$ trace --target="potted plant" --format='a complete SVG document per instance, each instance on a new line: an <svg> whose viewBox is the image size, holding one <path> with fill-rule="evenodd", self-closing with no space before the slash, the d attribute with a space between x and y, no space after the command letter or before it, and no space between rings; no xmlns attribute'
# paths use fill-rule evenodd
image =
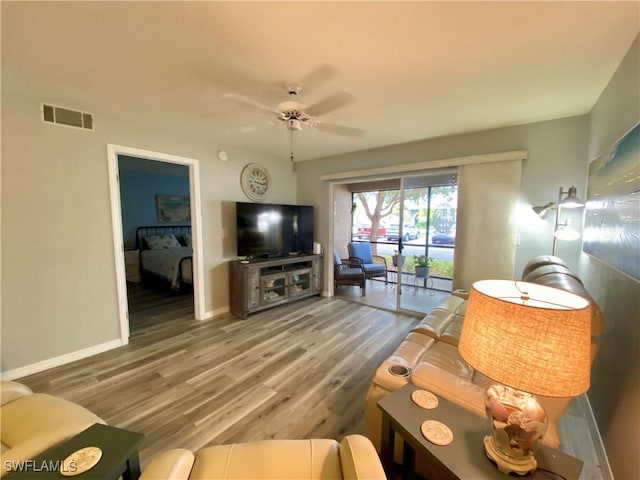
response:
<svg viewBox="0 0 640 480"><path fill-rule="evenodd" d="M432 258L425 255L414 255L413 258L414 258L415 272L416 277L420 277L427 278L429 275L429 268L433 262Z"/></svg>
<svg viewBox="0 0 640 480"><path fill-rule="evenodd" d="M393 255L392 258L393 266L396 267L400 266L400 267L404 266L405 255L399 255L397 250L395 250Z"/></svg>

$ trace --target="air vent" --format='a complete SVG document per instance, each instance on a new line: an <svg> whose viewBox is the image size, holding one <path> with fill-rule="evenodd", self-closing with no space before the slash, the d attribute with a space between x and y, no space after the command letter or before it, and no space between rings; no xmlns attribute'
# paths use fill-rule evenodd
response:
<svg viewBox="0 0 640 480"><path fill-rule="evenodd" d="M93 114L69 109L57 106L46 104L42 104L42 117L45 122L79 128L90 130L94 130Z"/></svg>

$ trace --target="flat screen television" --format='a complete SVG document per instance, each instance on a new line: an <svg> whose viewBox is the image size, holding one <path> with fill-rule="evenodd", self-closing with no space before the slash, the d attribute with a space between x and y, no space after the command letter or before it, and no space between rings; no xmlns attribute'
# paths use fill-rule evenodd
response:
<svg viewBox="0 0 640 480"><path fill-rule="evenodd" d="M286 256L293 254L312 254L314 234L313 228L314 222L314 207L305 205L268 204L236 202L237 252L238 256L250 258L266 258Z"/></svg>

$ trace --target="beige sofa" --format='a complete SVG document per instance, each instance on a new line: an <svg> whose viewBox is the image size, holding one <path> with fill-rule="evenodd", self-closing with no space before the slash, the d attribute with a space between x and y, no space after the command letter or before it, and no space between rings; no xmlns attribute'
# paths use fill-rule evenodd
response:
<svg viewBox="0 0 640 480"><path fill-rule="evenodd" d="M25 385L15 382L2 381L0 385L0 414L1 450L2 476L4 476L15 462L31 459L51 447L79 433L95 423L105 423L102 419L81 406L69 401L46 394L34 393Z"/></svg>
<svg viewBox="0 0 640 480"><path fill-rule="evenodd" d="M491 381L472 369L461 357L457 347L465 314L468 292L456 291L426 315L417 327L413 329L391 355L378 368L369 389L365 405L365 432L379 451L380 441L381 415L377 405L378 400L409 382L445 398L480 416L485 416L484 391ZM579 278L568 269L561 259L551 256L541 256L533 259L525 266L522 276L523 281L538 283L570 291L589 299L592 303L592 361L598 351L597 337L602 334L602 313L587 293ZM556 449L561 442L556 422L572 399L566 398L537 397L548 413L549 427L542 442Z"/></svg>
<svg viewBox="0 0 640 480"><path fill-rule="evenodd" d="M180 449L170 450L156 456L144 470L140 480L152 480L259 479L298 479L303 478L311 480L366 479L370 480L385 479L385 474L376 451L369 439L360 435L348 435L340 442L327 439L297 440L270 440L248 443L215 446L203 448L194 455L191 451Z"/></svg>

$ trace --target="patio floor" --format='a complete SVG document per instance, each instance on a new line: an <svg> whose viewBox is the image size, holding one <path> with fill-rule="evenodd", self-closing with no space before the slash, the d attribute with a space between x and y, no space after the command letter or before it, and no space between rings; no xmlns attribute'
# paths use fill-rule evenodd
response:
<svg viewBox="0 0 640 480"><path fill-rule="evenodd" d="M403 274L402 282L401 304L403 309L413 311L420 317L438 305L452 291L452 280L447 280L430 278L426 281L409 274ZM383 280L375 279L367 280L366 296L362 298L359 286L340 286L334 293L336 297L378 308L396 311L396 279L395 272L391 272L389 278L389 283L385 284Z"/></svg>

